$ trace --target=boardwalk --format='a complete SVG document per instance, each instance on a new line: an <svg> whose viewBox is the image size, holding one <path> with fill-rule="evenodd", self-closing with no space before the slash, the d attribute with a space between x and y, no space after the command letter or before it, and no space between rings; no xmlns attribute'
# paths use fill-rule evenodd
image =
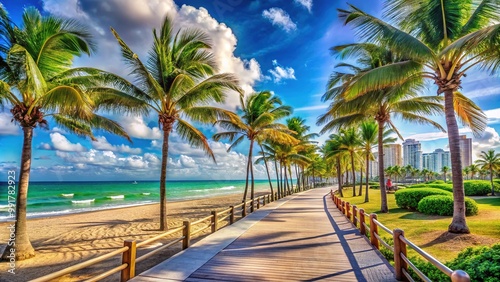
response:
<svg viewBox="0 0 500 282"><path fill-rule="evenodd" d="M244 219L213 234L161 264L137 276L133 281L394 281L390 266L381 257L344 217L336 209L327 195L329 188L317 188L282 199L259 210Z"/></svg>

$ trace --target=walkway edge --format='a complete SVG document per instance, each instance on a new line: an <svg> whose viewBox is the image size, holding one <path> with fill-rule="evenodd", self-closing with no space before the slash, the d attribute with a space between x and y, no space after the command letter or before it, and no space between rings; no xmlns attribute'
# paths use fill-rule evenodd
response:
<svg viewBox="0 0 500 282"><path fill-rule="evenodd" d="M279 207L298 196L311 191L311 190L300 192L266 205L233 224L225 227L215 233L211 234L192 245L187 249L180 252L174 255L170 258L148 270L140 274L130 281L136 282L141 281L184 281L193 273L239 237L249 229ZM165 279L165 277L170 277L170 279Z"/></svg>

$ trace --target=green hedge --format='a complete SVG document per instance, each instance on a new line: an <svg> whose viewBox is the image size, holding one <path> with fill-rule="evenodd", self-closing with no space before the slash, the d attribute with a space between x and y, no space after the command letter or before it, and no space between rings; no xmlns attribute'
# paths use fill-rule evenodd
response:
<svg viewBox="0 0 500 282"><path fill-rule="evenodd" d="M472 248L468 248L461 252L459 254L456 258L449 262L445 263L450 269L454 270L461 269L469 274L471 281L476 281L493 282L500 281L500 244L496 244L491 247L484 246ZM451 281L448 277L431 264L421 259L410 258L419 270L420 270L433 281ZM420 280L416 274L412 273L414 279Z"/></svg>
<svg viewBox="0 0 500 282"><path fill-rule="evenodd" d="M417 211L430 215L453 216L453 205L454 203L452 195L432 195L426 197L419 201ZM478 212L478 208L477 203L473 200L469 198L465 198L466 211L466 215L476 215Z"/></svg>
<svg viewBox="0 0 500 282"><path fill-rule="evenodd" d="M419 188L417 189L408 189L400 190L396 191L395 196L397 205L401 208L417 210L419 201L425 197L433 195L452 195L452 193L440 189L432 188Z"/></svg>
<svg viewBox="0 0 500 282"><path fill-rule="evenodd" d="M465 180L464 183L465 195L468 196L484 196L491 192L491 182L486 180ZM499 190L500 188L500 184L498 184L494 183L495 189L495 190Z"/></svg>

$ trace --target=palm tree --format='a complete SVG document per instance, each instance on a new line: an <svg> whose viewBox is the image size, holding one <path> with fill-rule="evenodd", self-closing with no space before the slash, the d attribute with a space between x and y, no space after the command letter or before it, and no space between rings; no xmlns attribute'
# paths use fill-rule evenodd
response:
<svg viewBox="0 0 500 282"><path fill-rule="evenodd" d="M481 168L489 171L492 192L492 196L495 196L494 183L493 184L494 171L499 170L500 168L500 153L495 153L494 149L487 152L481 151L481 154L479 158L476 162Z"/></svg>
<svg viewBox="0 0 500 282"><path fill-rule="evenodd" d="M469 170L471 174L471 179L475 179L474 178L479 171L480 170L479 166L475 164L471 164L469 167Z"/></svg>
<svg viewBox="0 0 500 282"><path fill-rule="evenodd" d="M356 186L355 163L355 159L359 150L361 145L361 141L358 133L356 128L352 127L347 129L342 129L340 132L340 138L339 140L340 144L340 148L346 150L349 154L352 174L353 192L353 197L357 196L355 190Z"/></svg>
<svg viewBox="0 0 500 282"><path fill-rule="evenodd" d="M124 129L115 122L101 116L94 114L99 104L92 92L97 86L96 81L101 72L98 70L85 68L71 69L74 57L86 54L90 55L95 48L85 27L76 22L51 16L42 16L39 11L32 7L24 9L22 26L15 26L0 4L0 33L3 40L0 47L0 105L12 106L11 111L14 122L20 125L23 131L23 144L16 202L16 220L15 227L16 249L15 260L22 260L32 257L36 254L29 240L26 217L26 211L31 165L33 132L36 127L48 128L48 117L65 129L80 136L87 136L94 140L92 129L102 129L122 136L130 140ZM6 248L2 256L5 260L10 253L10 248Z"/></svg>
<svg viewBox="0 0 500 282"><path fill-rule="evenodd" d="M412 165L409 164L403 167L403 168L405 172L405 177L408 178L411 174L412 170L414 169Z"/></svg>
<svg viewBox="0 0 500 282"><path fill-rule="evenodd" d="M358 88L359 81L368 73L377 68L404 60L383 46L369 43L356 43L333 47L331 50L342 58L357 58L358 65L343 63L338 64L337 68L346 68L351 71L338 70L332 74L328 83L328 91L322 96L323 101L333 100L326 113L318 118L317 125L325 125L320 133L324 133L343 126L351 126L369 118L377 121L379 128L385 129L387 124L402 140L403 138L392 122L391 117L398 117L406 121L433 125L440 130L444 130L440 125L431 120L426 116L442 113L441 97L419 97L419 81L411 80L402 84L370 92L369 95L361 95L357 97L347 96L353 88ZM383 157L384 153L383 144L383 130L378 131L378 149L379 181L381 193L381 212L388 212L387 198L385 186Z"/></svg>
<svg viewBox="0 0 500 282"><path fill-rule="evenodd" d="M455 113L477 134L483 131L486 125L486 116L475 104L458 91L467 72L474 67L481 67L494 72L500 67L498 59L498 39L500 28L498 21L500 14L500 4L496 1L485 0L479 1L453 1L431 0L415 1L395 0L386 2L386 16L389 21L398 25L396 26L368 14L353 6L348 10L340 10L341 16L345 18L347 24L352 24L357 30L360 36L378 42L386 42L394 52L405 54L407 61L375 69L364 76L357 88L348 89L347 96L354 97L406 81L410 77L419 77L429 79L437 85L437 95L444 93L444 104L451 159L454 201L454 215L448 230L454 233L470 233L465 218L465 206L458 126Z"/></svg>
<svg viewBox="0 0 500 282"><path fill-rule="evenodd" d="M377 143L378 129L378 124L373 121L366 121L361 123L360 130L360 135L363 148L363 153L365 157L366 171L366 181L365 202L369 202L369 174L369 170L370 160L374 159L372 152L372 147ZM361 195L361 189L359 194Z"/></svg>
<svg viewBox="0 0 500 282"><path fill-rule="evenodd" d="M447 166L443 166L441 169L442 174L443 172L443 177L445 183L447 180L447 178L446 177L449 170L449 167Z"/></svg>
<svg viewBox="0 0 500 282"><path fill-rule="evenodd" d="M463 175L467 177L465 178L468 179L470 171L470 167L468 166L466 166L466 167L462 169Z"/></svg>
<svg viewBox="0 0 500 282"><path fill-rule="evenodd" d="M163 132L162 159L160 181L160 230L168 230L167 217L167 209L166 186L169 140L170 135L175 128L176 133L190 144L203 150L215 161L215 158L205 135L189 122L213 123L219 118L227 118L235 115L230 112L213 106L206 106L210 103L224 103L227 89L240 92L237 79L232 74L216 74L217 67L211 49L210 41L207 35L198 29L181 29L177 32L173 32L174 20L168 16L164 19L160 30L153 30L154 41L146 66L140 59L127 45L113 28L111 29L120 46L123 59L131 70L131 75L137 84L135 91L140 93L135 103L143 106L158 115L158 123Z"/></svg>
<svg viewBox="0 0 500 282"><path fill-rule="evenodd" d="M245 189L243 197L243 202L245 202L247 197L249 178L251 178L251 198L254 199L254 182L252 161L254 141L261 142L268 140L275 143L289 143L294 144L299 142L289 134L291 133L285 125L276 123L277 120L290 114L292 109L288 106L283 106L279 97L275 96L269 91L263 91L249 95L245 100L240 99L241 114L241 118L237 116L230 116L218 120L217 124L228 131L214 134L213 139L216 141L227 138L233 144L228 148L228 152L243 141L245 137L250 141L247 166L246 181Z"/></svg>

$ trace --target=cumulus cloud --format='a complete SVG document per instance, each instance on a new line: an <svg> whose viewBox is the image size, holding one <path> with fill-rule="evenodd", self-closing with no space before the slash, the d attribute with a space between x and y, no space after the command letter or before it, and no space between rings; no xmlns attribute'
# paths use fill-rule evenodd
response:
<svg viewBox="0 0 500 282"><path fill-rule="evenodd" d="M130 146L122 144L120 145L113 145L109 143L107 139L103 136L96 136L96 141L92 141L92 146L94 149L106 151L104 150L113 151L124 153L136 154L140 154L142 150L139 148L131 148Z"/></svg>
<svg viewBox="0 0 500 282"><path fill-rule="evenodd" d="M294 2L302 6L308 10L310 13L312 9L313 2L312 0L294 0Z"/></svg>
<svg viewBox="0 0 500 282"><path fill-rule="evenodd" d="M473 151L473 155L475 156L479 155L481 151L487 151L492 149L495 150L499 150L500 148L500 137L498 133L495 129L491 127L487 127L481 136L473 138L473 144L472 142Z"/></svg>
<svg viewBox="0 0 500 282"><path fill-rule="evenodd" d="M120 122L124 128L127 133L132 137L142 139L158 139L162 138L162 133L159 127L154 127L150 128L145 122L143 116L127 116L121 118Z"/></svg>
<svg viewBox="0 0 500 282"><path fill-rule="evenodd" d="M118 44L109 31L110 26L114 27L127 44L145 61L149 47L153 42L151 28L160 28L166 13L175 17L176 28L199 28L208 34L212 40L214 56L219 66L219 72L232 73L239 78L242 89L247 93L253 92L253 86L262 76L259 64L255 59L244 60L233 55L238 41L231 29L223 23L220 23L211 16L206 9L183 5L179 8L172 0L112 0L106 1L84 0L44 0L44 9L49 12L60 16L69 17L83 21L91 26L96 42L99 47L98 53L90 58L82 58L78 64L90 65L111 71L124 76L128 75L128 70L122 62ZM239 103L238 93L231 92L228 96L226 106L234 109Z"/></svg>
<svg viewBox="0 0 500 282"><path fill-rule="evenodd" d="M20 131L19 126L18 126L12 122L11 123L12 117L10 114L6 113L0 113L0 135L20 135Z"/></svg>
<svg viewBox="0 0 500 282"><path fill-rule="evenodd" d="M281 28L287 32L290 32L296 30L297 28L296 24L292 21L289 15L285 11L280 8L278 8L274 7L263 11L262 16L270 21L272 24L277 26Z"/></svg>
<svg viewBox="0 0 500 282"><path fill-rule="evenodd" d="M500 124L500 108L496 108L498 109L493 109L484 111L484 112L488 119L488 124L492 125L493 124Z"/></svg>
<svg viewBox="0 0 500 282"><path fill-rule="evenodd" d="M277 60L273 60L273 64L274 68L270 70L269 71L271 75L274 82L278 83L283 80L290 79L295 80L296 78L294 69L290 67L284 67L278 64Z"/></svg>
<svg viewBox="0 0 500 282"><path fill-rule="evenodd" d="M52 144L51 148L55 150L69 152L83 152L88 150L84 147L84 146L79 143L74 144L69 141L66 137L61 134L57 132L50 134L50 137ZM47 144L43 144L43 149L47 148Z"/></svg>

